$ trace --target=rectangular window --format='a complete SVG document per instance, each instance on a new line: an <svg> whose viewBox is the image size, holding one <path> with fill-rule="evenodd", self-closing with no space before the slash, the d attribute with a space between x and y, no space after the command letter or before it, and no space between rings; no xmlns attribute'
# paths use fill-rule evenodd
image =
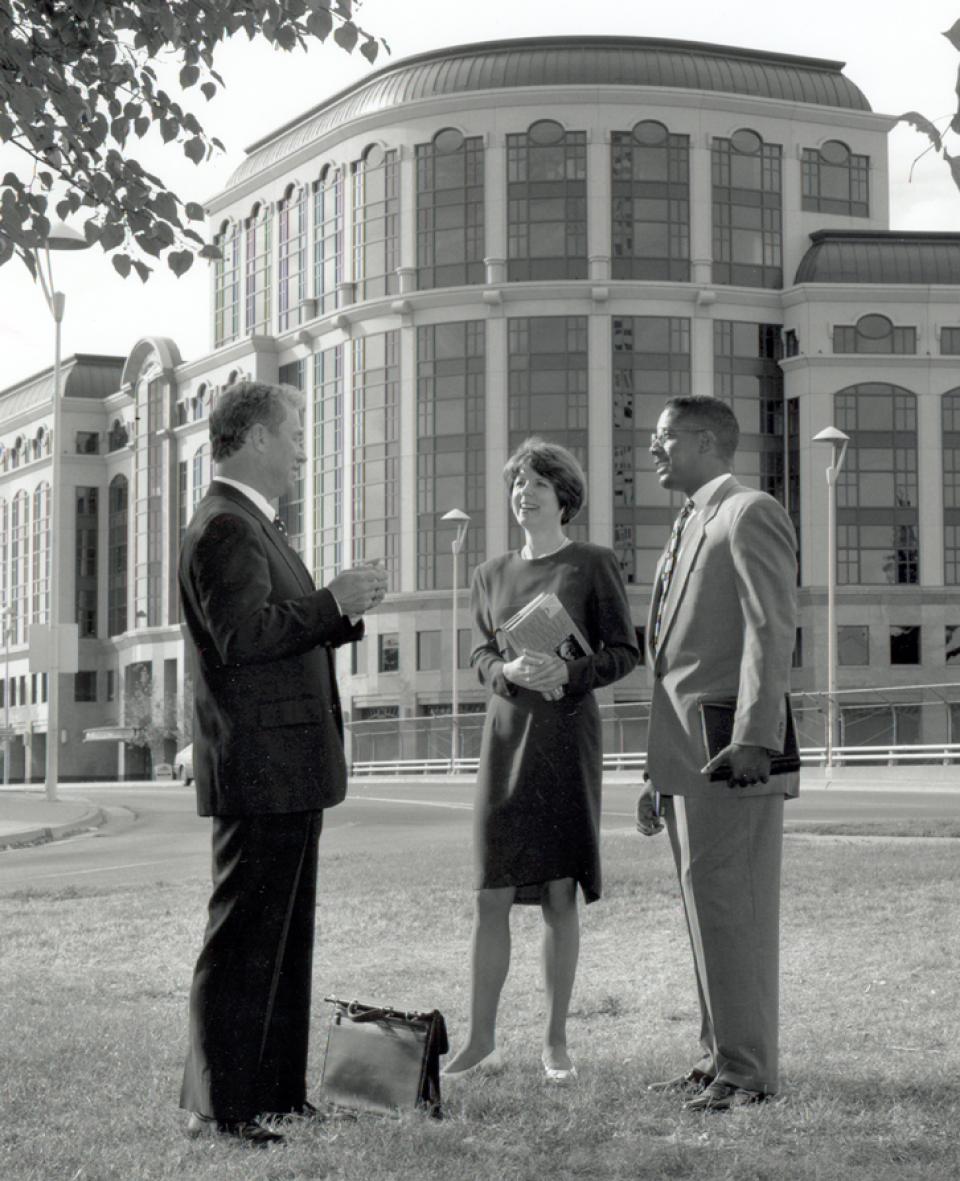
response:
<svg viewBox="0 0 960 1181"><path fill-rule="evenodd" d="M359 657L360 647L359 643L355 642L350 644L350 673L354 676L358 675L360 670L360 664Z"/></svg>
<svg viewBox="0 0 960 1181"><path fill-rule="evenodd" d="M869 217L869 157L851 152L845 143L835 140L826 142L821 149L802 149L802 195L801 206L804 211L827 213L844 216Z"/></svg>
<svg viewBox="0 0 960 1181"><path fill-rule="evenodd" d="M240 297L241 231L239 223L226 225L214 239L221 252L221 258L215 261L214 296L214 346L219 347L236 339L240 332Z"/></svg>
<svg viewBox="0 0 960 1181"><path fill-rule="evenodd" d="M795 643L792 655L791 668L803 668L803 629L798 627L795 633Z"/></svg>
<svg viewBox="0 0 960 1181"><path fill-rule="evenodd" d="M729 139L714 138L712 150L713 273L714 283L771 288L782 287L782 149L780 145L764 143L754 131L742 130Z"/></svg>
<svg viewBox="0 0 960 1181"><path fill-rule="evenodd" d="M304 523L305 465L299 465L295 488L291 493L284 493L278 499L277 514L285 525L288 543L302 556L304 552ZM306 360L298 360L279 367L278 378L280 384L289 385L304 393L306 386Z"/></svg>
<svg viewBox="0 0 960 1181"><path fill-rule="evenodd" d="M960 585L960 392L953 391L942 395L942 449L943 483L944 548L944 580L946 585L953 586Z"/></svg>
<svg viewBox="0 0 960 1181"><path fill-rule="evenodd" d="M460 509L470 517L458 568L459 586L468 587L474 569L485 556L486 449L485 444L485 325L479 321L465 321L420 328L417 333L417 588L425 591L452 587L452 544L457 528L441 518L452 509Z"/></svg>
<svg viewBox="0 0 960 1181"><path fill-rule="evenodd" d="M306 293L307 249L307 190L303 188L292 188L278 203L278 327L281 332L297 326L303 322Z"/></svg>
<svg viewBox="0 0 960 1181"><path fill-rule="evenodd" d="M398 633L385 633L378 636L378 672L387 673L399 671L399 638Z"/></svg>
<svg viewBox="0 0 960 1181"><path fill-rule="evenodd" d="M352 342L354 403L353 410L353 480L354 562L382 559L387 572L389 591L398 590L400 521L399 512L400 435L399 420L400 381L399 332L391 331L363 337Z"/></svg>
<svg viewBox="0 0 960 1181"><path fill-rule="evenodd" d="M344 434L344 345L337 345L317 352L314 357L314 490L315 531L314 564L319 584L324 584L340 570L343 564L343 544L342 539L344 503L343 496L344 468L343 442Z"/></svg>
<svg viewBox="0 0 960 1181"><path fill-rule="evenodd" d="M566 131L554 121L542 120L520 135L507 135L507 193L508 277L509 281L576 279L587 277L587 221L586 132Z"/></svg>
<svg viewBox="0 0 960 1181"><path fill-rule="evenodd" d="M945 645L944 650L945 664L960 664L960 624L947 625L945 629Z"/></svg>
<svg viewBox="0 0 960 1181"><path fill-rule="evenodd" d="M417 671L436 671L440 669L441 647L441 632L437 630L417 631Z"/></svg>
<svg viewBox="0 0 960 1181"><path fill-rule="evenodd" d="M314 185L313 221L314 225L314 291L319 315L331 312L339 306L340 286L343 281L344 224L343 181L342 169L325 167Z"/></svg>
<svg viewBox="0 0 960 1181"><path fill-rule="evenodd" d="M458 629L457 633L458 653L458 668L463 669L470 668L470 657L472 649L472 631L469 629Z"/></svg>
<svg viewBox="0 0 960 1181"><path fill-rule="evenodd" d="M267 334L270 330L271 321L272 217L270 205L256 206L245 224L246 249L245 256L245 326L248 334Z"/></svg>
<svg viewBox="0 0 960 1181"><path fill-rule="evenodd" d="M921 628L917 626L891 626L889 639L890 645L890 664L895 665L921 665Z"/></svg>
<svg viewBox="0 0 960 1181"><path fill-rule="evenodd" d="M643 121L630 132L613 132L611 137L612 275L614 279L658 279L687 282L690 276L689 136L669 133L659 122Z"/></svg>
<svg viewBox="0 0 960 1181"><path fill-rule="evenodd" d="M112 703L116 698L116 671L111 669L106 671L105 676L105 700Z"/></svg>
<svg viewBox="0 0 960 1181"><path fill-rule="evenodd" d="M99 446L99 433L87 431L76 431L76 454L98 454L100 449Z"/></svg>
<svg viewBox="0 0 960 1181"><path fill-rule="evenodd" d="M956 355L960 354L960 328L956 327L945 327L941 329L940 340L940 352L944 355Z"/></svg>
<svg viewBox="0 0 960 1181"><path fill-rule="evenodd" d="M416 145L417 195L417 256L418 289L484 283L484 163L482 137L464 139L456 130L448 129L441 132L430 143Z"/></svg>
<svg viewBox="0 0 960 1181"><path fill-rule="evenodd" d="M96 637L98 625L97 613L98 591L98 541L99 537L98 492L97 487L77 487L76 492L75 549L75 619L78 625L80 637Z"/></svg>
<svg viewBox="0 0 960 1181"><path fill-rule="evenodd" d="M93 702L97 701L96 670L80 671L75 674L74 697L74 702Z"/></svg>
<svg viewBox="0 0 960 1181"><path fill-rule="evenodd" d="M612 322L612 428L614 547L625 582L649 586L653 581L656 564L667 540L677 507L670 504L660 487L649 452L649 442L666 399L691 392L690 320L685 317L615 317Z"/></svg>
<svg viewBox="0 0 960 1181"><path fill-rule="evenodd" d="M398 289L400 196L399 191L399 158L396 150L384 151L377 145L368 149L364 158L353 165L354 199L354 223L353 227L354 269L357 302L396 293Z"/></svg>
<svg viewBox="0 0 960 1181"><path fill-rule="evenodd" d="M870 664L869 637L869 626L845 625L837 627L837 652L838 666L865 666Z"/></svg>

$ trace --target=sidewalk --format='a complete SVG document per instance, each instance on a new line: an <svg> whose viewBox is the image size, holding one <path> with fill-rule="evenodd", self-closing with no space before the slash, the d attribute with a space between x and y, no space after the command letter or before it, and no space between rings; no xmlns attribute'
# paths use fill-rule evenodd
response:
<svg viewBox="0 0 960 1181"><path fill-rule="evenodd" d="M54 802L47 801L42 786L34 790L0 790L0 851L7 848L59 840L78 832L101 826L105 818L101 809L82 799L76 797Z"/></svg>

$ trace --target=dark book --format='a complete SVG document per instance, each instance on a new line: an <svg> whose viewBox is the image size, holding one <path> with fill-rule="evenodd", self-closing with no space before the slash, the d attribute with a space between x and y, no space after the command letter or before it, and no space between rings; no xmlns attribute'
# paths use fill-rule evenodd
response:
<svg viewBox="0 0 960 1181"><path fill-rule="evenodd" d="M699 702L702 730L709 761L732 742L733 726L736 709L736 699L731 698L711 701L707 700ZM797 736L789 696L785 697L785 736L783 752L771 757L771 776L799 771L801 766ZM710 781L725 781L729 779L730 768L722 764L709 775Z"/></svg>

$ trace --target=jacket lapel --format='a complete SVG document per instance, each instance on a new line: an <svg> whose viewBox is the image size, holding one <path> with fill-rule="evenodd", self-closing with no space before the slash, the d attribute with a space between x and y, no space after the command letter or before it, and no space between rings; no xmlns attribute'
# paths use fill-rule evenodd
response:
<svg viewBox="0 0 960 1181"><path fill-rule="evenodd" d="M247 514L249 518L260 526L269 546L286 564L306 593L315 589L315 584L306 567L295 550L284 539L270 521L267 521L260 509L241 492L228 484L220 483L214 478L208 487L205 497L218 497L226 499Z"/></svg>

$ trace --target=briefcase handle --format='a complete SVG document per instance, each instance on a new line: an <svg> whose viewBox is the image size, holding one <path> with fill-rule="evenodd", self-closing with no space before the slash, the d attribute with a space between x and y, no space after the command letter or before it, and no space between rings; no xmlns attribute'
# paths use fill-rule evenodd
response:
<svg viewBox="0 0 960 1181"><path fill-rule="evenodd" d="M370 1022L388 1019L396 1019L408 1021L417 1021L429 1024L433 1017L432 1013L427 1014L415 1011L401 1011L390 1008L367 1005L354 999L349 1002L334 996L326 996L324 1000L335 1005L342 1015L355 1023Z"/></svg>

